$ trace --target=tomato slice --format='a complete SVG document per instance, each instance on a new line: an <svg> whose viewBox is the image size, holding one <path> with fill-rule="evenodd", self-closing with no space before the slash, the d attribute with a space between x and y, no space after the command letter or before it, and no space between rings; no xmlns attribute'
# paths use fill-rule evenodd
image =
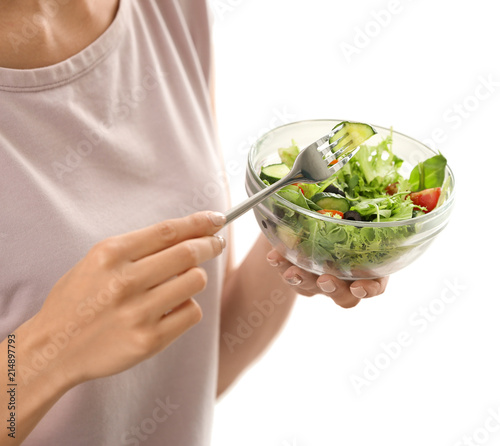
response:
<svg viewBox="0 0 500 446"><path fill-rule="evenodd" d="M436 206L440 197L441 191L441 187L436 187L438 188L433 188L427 189L417 192L410 193L409 196L413 203L419 206L425 207L426 209L425 213L432 211Z"/></svg>
<svg viewBox="0 0 500 446"><path fill-rule="evenodd" d="M291 185L297 186L303 195L305 195L305 193L302 187L301 188L299 184L301 183L294 183Z"/></svg>
<svg viewBox="0 0 500 446"><path fill-rule="evenodd" d="M344 215L343 212L336 210L323 209L321 210L316 211L324 215L328 215L331 217L333 217L335 215L339 215L342 219Z"/></svg>

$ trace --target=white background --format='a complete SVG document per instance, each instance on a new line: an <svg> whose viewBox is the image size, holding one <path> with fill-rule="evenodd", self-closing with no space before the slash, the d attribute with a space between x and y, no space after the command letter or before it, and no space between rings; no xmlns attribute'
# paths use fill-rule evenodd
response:
<svg viewBox="0 0 500 446"><path fill-rule="evenodd" d="M498 287L500 222L500 150L498 136L500 113L500 35L495 1L363 0L349 2L318 0L211 0L214 10L218 115L220 135L227 162L231 162L231 185L234 204L245 198L244 183L245 156L251 142L268 129L295 120L319 118L351 119L389 127L431 144L446 156L457 178L457 201L450 223L424 255L410 266L392 276L386 293L347 311L323 296L300 298L284 331L262 359L246 373L217 406L213 440L215 446L397 445L462 446L469 435L475 444L500 445L500 292ZM236 257L241 261L260 231L251 212L235 223ZM411 341L399 350L394 344L402 331ZM367 380L358 391L352 382L353 375ZM369 372L367 364L377 362L386 369ZM392 359L384 353L384 346L392 345ZM419 312L428 310L428 321Z"/></svg>

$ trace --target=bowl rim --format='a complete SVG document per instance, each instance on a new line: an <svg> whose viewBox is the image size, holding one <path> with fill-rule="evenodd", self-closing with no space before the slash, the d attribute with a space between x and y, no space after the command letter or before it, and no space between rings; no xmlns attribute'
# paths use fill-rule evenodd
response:
<svg viewBox="0 0 500 446"><path fill-rule="evenodd" d="M372 228L387 228L391 227L411 225L419 223L424 223L437 218L443 214L454 204L455 196L455 175L447 162L446 170L451 180L451 189L447 198L443 204L438 208L426 214L407 220L384 222L369 222L346 220L331 217L314 211L308 210L288 201L277 194L273 194L273 198L277 200L283 205L289 207L295 211L326 222L334 222L341 225ZM295 121L278 126L266 132L257 139L251 146L247 158L247 170L251 172L253 178L262 190L266 186L253 167L252 161L255 156L256 150L260 142L276 131L299 124L304 124L310 122L331 122L335 125L346 120L332 119L309 119ZM436 155L440 153L426 145L422 142L410 136L386 127L374 124L370 124L372 127L397 134L414 142Z"/></svg>

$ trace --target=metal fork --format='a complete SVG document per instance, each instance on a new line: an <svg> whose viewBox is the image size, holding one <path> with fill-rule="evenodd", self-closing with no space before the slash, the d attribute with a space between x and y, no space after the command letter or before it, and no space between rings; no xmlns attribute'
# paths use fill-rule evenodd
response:
<svg viewBox="0 0 500 446"><path fill-rule="evenodd" d="M331 140L344 126L343 124L333 129L329 134L320 138L301 151L299 153L289 173L284 177L260 191L238 205L229 210L226 214L226 226L234 220L286 185L298 182L307 183L313 183L326 180L346 165L359 149L359 146L352 148L353 143L348 133L337 139ZM336 163L332 164L335 160L339 160ZM335 153L332 149L336 149Z"/></svg>

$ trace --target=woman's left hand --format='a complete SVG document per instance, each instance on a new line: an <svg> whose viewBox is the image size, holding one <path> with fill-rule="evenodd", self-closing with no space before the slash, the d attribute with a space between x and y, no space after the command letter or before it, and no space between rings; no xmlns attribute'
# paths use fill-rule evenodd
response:
<svg viewBox="0 0 500 446"><path fill-rule="evenodd" d="M312 273L306 271L294 265L281 256L277 251L273 249L268 253L267 258L270 265L276 268L283 280L295 288L298 293L307 296L313 296L317 294L323 294L333 299L335 303L344 308L349 308L353 307L359 303L361 299L372 297L382 294L385 290L388 281L388 277L376 279L369 279L350 281L339 279L331 275L324 275L318 276Z"/></svg>

